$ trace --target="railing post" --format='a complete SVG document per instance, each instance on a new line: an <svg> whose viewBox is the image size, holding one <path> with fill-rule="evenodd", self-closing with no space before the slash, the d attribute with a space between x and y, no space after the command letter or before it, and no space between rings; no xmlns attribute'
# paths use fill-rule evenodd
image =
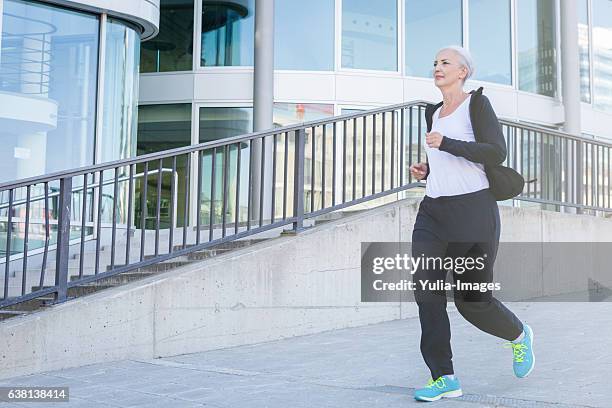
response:
<svg viewBox="0 0 612 408"><path fill-rule="evenodd" d="M296 219L293 223L293 232L298 233L304 229L303 223L304 217L304 173L305 151L305 129L301 128L295 132L295 148L294 171L294 209L293 214Z"/></svg>
<svg viewBox="0 0 612 408"><path fill-rule="evenodd" d="M57 244L56 258L55 285L57 290L55 294L55 302L60 303L67 300L68 268L70 230L71 208L72 176L60 179L60 191L59 196L58 219Z"/></svg>
<svg viewBox="0 0 612 408"><path fill-rule="evenodd" d="M575 187L576 195L576 204L580 205L584 205L583 194L583 182L584 184L583 175L583 164L584 166L583 157L583 142L578 140L576 143L576 161L575 165L576 171ZM583 209L577 206L576 210L576 214L583 214Z"/></svg>

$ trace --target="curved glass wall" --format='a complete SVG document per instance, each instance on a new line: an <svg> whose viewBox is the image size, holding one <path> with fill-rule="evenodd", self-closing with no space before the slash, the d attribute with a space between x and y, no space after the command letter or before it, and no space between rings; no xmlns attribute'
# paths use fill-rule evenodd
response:
<svg viewBox="0 0 612 408"><path fill-rule="evenodd" d="M141 66L141 72L191 71L193 64L193 41L194 19L194 0L160 0L160 19L158 35L152 39L142 43Z"/></svg>
<svg viewBox="0 0 612 408"><path fill-rule="evenodd" d="M93 163L98 59L99 20L96 16L34 2L18 0L4 0L0 59L0 143L3 147L0 151L0 181L9 181L81 166Z"/></svg>
<svg viewBox="0 0 612 408"><path fill-rule="evenodd" d="M612 2L605 0L592 0L593 42L593 102L595 107L602 110L612 112Z"/></svg>
<svg viewBox="0 0 612 408"><path fill-rule="evenodd" d="M138 100L139 49L140 44L139 37L135 30L119 21L108 19L106 29L103 114L102 132L100 136L100 162L122 159L136 156L136 143Z"/></svg>
<svg viewBox="0 0 612 408"><path fill-rule="evenodd" d="M469 48L475 63L475 72L473 79L507 85L512 85L512 76L511 23L510 18L511 12L509 0L500 0L496 1L486 0L469 0Z"/></svg>
<svg viewBox="0 0 612 408"><path fill-rule="evenodd" d="M202 0L201 50L200 62L201 66L252 66L254 57L254 17L255 9L254 0L236 0L230 1Z"/></svg>
<svg viewBox="0 0 612 408"><path fill-rule="evenodd" d="M405 2L405 45L406 75L433 78L433 63L436 51L445 46L462 44L462 0L445 0L434 2L426 0L411 0Z"/></svg>
<svg viewBox="0 0 612 408"><path fill-rule="evenodd" d="M136 156L138 97L139 47L140 43L138 34L129 26L119 21L108 18L106 26L103 100L102 113L102 124L97 144L100 152L96 162L105 162L128 158ZM103 174L108 184L104 188L101 213L102 219L108 222L112 222L114 190L111 181L114 176L113 172L108 171ZM120 183L118 198L117 222L125 223L127 219L127 203L128 187L127 183ZM129 168L125 167L120 169L119 177L127 176Z"/></svg>
<svg viewBox="0 0 612 408"><path fill-rule="evenodd" d="M525 91L553 97L557 96L557 68L555 0L521 0L516 3L517 11L517 48L519 89Z"/></svg>
<svg viewBox="0 0 612 408"><path fill-rule="evenodd" d="M335 12L333 0L311 0L307 2L300 0L284 0L275 2L275 15L274 52L276 69L311 70L323 70L332 71L334 67L334 16ZM313 29L313 22L316 22L316 29Z"/></svg>
<svg viewBox="0 0 612 408"><path fill-rule="evenodd" d="M343 68L391 71L397 71L398 67L397 56L397 0L379 0L375 1L365 0L343 0L342 5L342 53L341 64Z"/></svg>

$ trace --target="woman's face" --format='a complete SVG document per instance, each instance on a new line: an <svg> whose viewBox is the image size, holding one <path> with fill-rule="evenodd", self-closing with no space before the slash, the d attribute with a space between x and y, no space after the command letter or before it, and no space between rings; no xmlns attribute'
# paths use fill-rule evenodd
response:
<svg viewBox="0 0 612 408"><path fill-rule="evenodd" d="M447 87L456 83L462 84L467 74L467 70L459 61L457 53L451 50L442 50L436 57L433 70L434 82L437 87Z"/></svg>

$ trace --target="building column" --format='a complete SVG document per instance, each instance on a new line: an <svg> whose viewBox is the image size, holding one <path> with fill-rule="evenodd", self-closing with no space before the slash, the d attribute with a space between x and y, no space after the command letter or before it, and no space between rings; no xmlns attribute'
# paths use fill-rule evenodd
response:
<svg viewBox="0 0 612 408"><path fill-rule="evenodd" d="M580 66L580 62L578 40L578 31L577 4L574 0L560 1L561 35L562 92L563 103L565 112L564 131L578 135L581 133L581 101Z"/></svg>
<svg viewBox="0 0 612 408"><path fill-rule="evenodd" d="M254 131L264 131L273 128L274 67L274 0L255 0L255 15L253 101ZM273 153L272 146L272 137L267 137L264 142L265 158L263 162L264 168L264 176L262 180L260 171L262 164L262 147L261 140L256 141L252 144L254 151L252 155L254 162L252 178L253 182L252 199L252 218L259 219L260 203L260 189L262 185L264 189L263 210L263 219L266 220L270 218L272 206L271 199L271 191L272 174L271 157Z"/></svg>
<svg viewBox="0 0 612 408"><path fill-rule="evenodd" d="M562 82L562 97L564 108L564 131L576 135L581 135L581 94L580 71L580 61L578 39L578 17L577 2L573 0L560 1L561 64ZM578 171L575 185L569 187L575 192L578 203L582 203L582 170L583 166L581 146L577 146L577 161L571 164L570 168L574 168Z"/></svg>

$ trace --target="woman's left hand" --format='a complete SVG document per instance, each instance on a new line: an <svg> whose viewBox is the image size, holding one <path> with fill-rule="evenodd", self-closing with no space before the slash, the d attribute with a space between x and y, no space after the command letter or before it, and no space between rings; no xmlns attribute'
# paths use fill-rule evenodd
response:
<svg viewBox="0 0 612 408"><path fill-rule="evenodd" d="M434 148L438 148L441 144L443 137L439 132L428 132L430 133L426 133L426 142L429 147Z"/></svg>

